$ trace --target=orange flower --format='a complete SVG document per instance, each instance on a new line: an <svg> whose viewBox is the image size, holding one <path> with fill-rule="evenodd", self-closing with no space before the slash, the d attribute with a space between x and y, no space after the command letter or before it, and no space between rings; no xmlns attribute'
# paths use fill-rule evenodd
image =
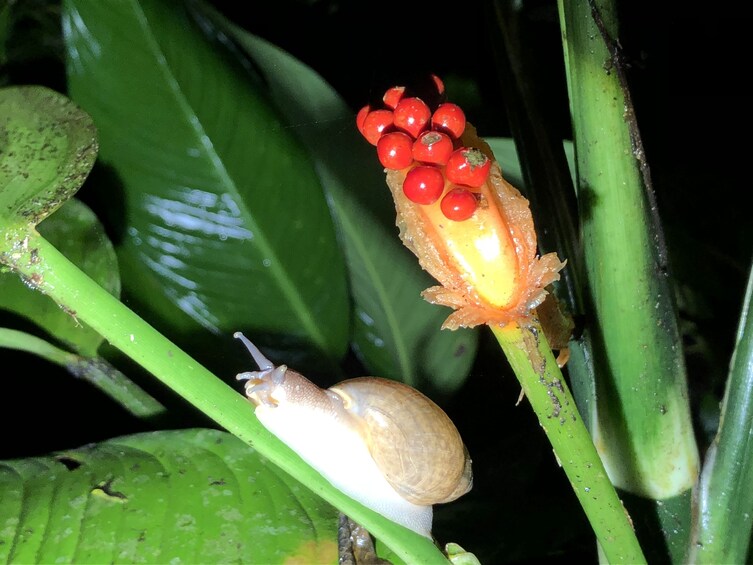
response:
<svg viewBox="0 0 753 565"><path fill-rule="evenodd" d="M397 223L402 241L418 258L420 265L441 284L421 293L429 302L450 307L455 310L443 324L443 328L454 329L482 324L505 325L514 322L523 324L531 318L532 312L548 294L545 287L559 279L559 272L564 266L555 253L538 256L536 235L528 201L519 191L505 180L489 146L477 136L475 129L469 123L459 142L463 147L480 149L492 162L488 180L477 190L478 207L470 218L462 221L448 220L440 210L441 199L430 205L417 204L407 199L402 190L403 182L410 167L400 170L387 170L387 183L393 193L397 214ZM453 187L448 180L444 189L445 194Z"/></svg>

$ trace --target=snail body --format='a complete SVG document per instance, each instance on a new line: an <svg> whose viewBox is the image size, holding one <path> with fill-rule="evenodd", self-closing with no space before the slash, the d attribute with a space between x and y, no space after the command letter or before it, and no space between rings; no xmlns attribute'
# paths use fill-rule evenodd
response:
<svg viewBox="0 0 753 565"><path fill-rule="evenodd" d="M447 415L430 399L413 388L398 382L374 377L363 377L346 380L328 389L321 389L302 375L283 365L276 367L260 353L258 349L240 333L236 333L249 350L260 370L238 374L237 379L246 380L245 393L256 406L255 413L262 424L342 492L388 518L424 536L431 537L432 505L452 501L469 491L472 485L471 461L457 429Z"/></svg>

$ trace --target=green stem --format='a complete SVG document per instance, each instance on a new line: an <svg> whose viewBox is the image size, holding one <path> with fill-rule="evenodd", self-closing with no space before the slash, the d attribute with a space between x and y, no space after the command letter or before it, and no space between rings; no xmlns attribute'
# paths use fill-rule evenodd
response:
<svg viewBox="0 0 753 565"><path fill-rule="evenodd" d="M552 446L559 463L565 472L606 556L610 563L647 563L629 519L615 489L609 479L589 433L577 409L574 401L540 326L534 325L523 328L517 326L492 327L493 332L521 384L523 390Z"/></svg>
<svg viewBox="0 0 753 565"><path fill-rule="evenodd" d="M63 350L36 336L20 331L7 328L0 328L0 347L21 351L34 354L50 362L62 367L66 367L75 361L76 355L67 351Z"/></svg>
<svg viewBox="0 0 753 565"><path fill-rule="evenodd" d="M591 352L582 351L593 360L596 398L593 437L611 479L617 487L644 497L662 501L689 492L698 478L699 458L691 416L683 350L663 234L645 155L620 52L617 2L613 0L558 0L577 162L578 192L586 283L584 295ZM677 537L673 528L665 533L671 545Z"/></svg>
<svg viewBox="0 0 753 565"><path fill-rule="evenodd" d="M750 563L748 556L753 526L753 422L753 267L750 272L728 380L722 405L720 425L716 437L706 453L703 469L696 493L697 503L692 540L690 544L688 562L702 564L727 563Z"/></svg>
<svg viewBox="0 0 753 565"><path fill-rule="evenodd" d="M68 370L71 374L88 382L93 385L135 416L143 419L160 417L166 414L165 407L122 373L103 359L84 357L61 349L38 337L12 329L0 328L0 346L27 352L37 355Z"/></svg>
<svg viewBox="0 0 753 565"><path fill-rule="evenodd" d="M304 462L291 450L262 426L245 397L216 377L98 285L37 233L32 233L22 253L14 254L13 268L30 283L49 296L73 315L98 332L114 346L143 367L170 388L230 432L255 448L259 453L334 506L365 527L408 563L447 563L447 559L430 540L390 521L344 495ZM0 242L0 257L13 242L4 237Z"/></svg>

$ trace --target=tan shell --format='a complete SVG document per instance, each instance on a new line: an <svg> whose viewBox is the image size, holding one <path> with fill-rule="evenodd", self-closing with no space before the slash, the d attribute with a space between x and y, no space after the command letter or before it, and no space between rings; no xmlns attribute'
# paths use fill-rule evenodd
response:
<svg viewBox="0 0 753 565"><path fill-rule="evenodd" d="M343 399L344 407L367 444L371 454L390 485L407 500L419 505L430 505L449 502L468 492L472 486L471 459L456 427L443 410L427 397L413 388L398 382L374 377L363 377L344 381L328 389Z"/></svg>

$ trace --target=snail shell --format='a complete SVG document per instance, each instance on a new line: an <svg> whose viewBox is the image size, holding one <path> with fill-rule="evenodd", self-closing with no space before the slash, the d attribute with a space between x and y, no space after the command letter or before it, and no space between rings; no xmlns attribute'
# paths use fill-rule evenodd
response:
<svg viewBox="0 0 753 565"><path fill-rule="evenodd" d="M420 392L399 382L371 377L362 377L344 381L328 389L343 398L342 406L347 411L388 483L402 496L415 504L426 505L449 502L468 492L472 481L470 460L460 435L450 418L433 402Z"/></svg>
<svg viewBox="0 0 753 565"><path fill-rule="evenodd" d="M373 510L427 537L431 537L432 505L452 501L469 491L472 485L471 461L458 431L448 416L430 399L418 391L399 382L373 377L362 377L344 381L328 389L321 389L300 374L283 365L276 367L260 353L258 349L240 333L236 333L249 350L261 370L238 374L238 380L247 380L245 393L256 406L255 413L263 425L340 490Z"/></svg>

